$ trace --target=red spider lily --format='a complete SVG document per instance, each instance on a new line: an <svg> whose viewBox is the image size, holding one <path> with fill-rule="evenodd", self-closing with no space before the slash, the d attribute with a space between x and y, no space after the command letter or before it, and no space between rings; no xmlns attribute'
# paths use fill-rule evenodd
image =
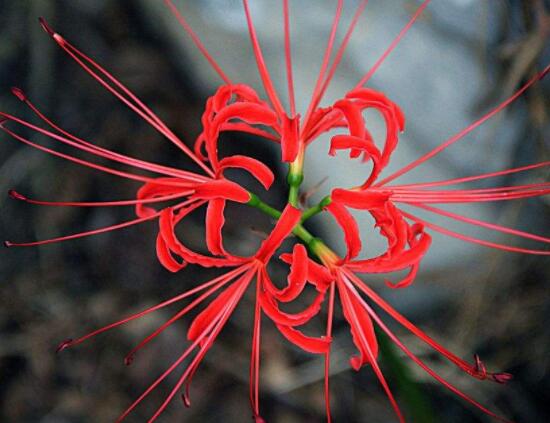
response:
<svg viewBox="0 0 550 423"><path fill-rule="evenodd" d="M434 350L472 377L504 383L512 377L506 373L489 373L478 357L470 364L450 352L397 312L356 275L408 271L404 279L386 284L393 288L405 288L414 281L421 263L431 244L430 230L474 243L502 250L550 256L547 250L518 247L473 238L430 223L400 208L403 204L465 223L549 244L549 238L478 220L437 208L430 204L507 201L550 194L550 182L480 189L439 189L444 187L548 167L548 162L450 180L418 184L388 185L392 181L434 157L502 110L548 73L550 67L536 75L511 97L436 148L388 177L380 178L398 144L400 134L405 128L405 118L400 108L382 93L364 86L430 3L425 0L381 57L352 90L329 107L318 107L342 58L355 27L368 1L360 2L331 64L335 40L344 1L338 1L321 67L310 102L303 119L296 111L292 72L289 3L283 0L285 58L290 111L285 111L265 62L247 0L243 0L244 11L259 72L267 97L264 102L252 87L231 80L212 57L171 0L164 1L224 83L207 101L201 121L202 129L192 150L131 92L108 72L41 21L45 30L61 48L98 82L182 151L202 169L204 175L147 162L98 147L67 132L42 113L19 88L12 91L51 129L41 128L9 114L0 113L1 129L15 139L58 157L141 183L136 199L107 202L49 202L30 199L14 191L9 192L13 198L40 205L96 207L134 205L138 219L96 230L37 242L6 244L17 246L39 245L101 233L155 219L160 223L155 249L160 263L172 272L180 271L188 262L207 267L232 268L224 274L178 296L79 338L61 343L59 351L96 335L196 294L201 294L138 344L125 358L128 365L137 352L173 323L210 298L216 296L193 320L187 334L190 345L181 355L118 419L123 419L155 388L196 350L195 356L186 367L166 399L149 421L156 419L180 389L184 387L183 401L189 406L189 385L202 359L213 344L251 283L256 282L256 290L250 368L250 399L255 419L261 422L259 400L260 348L260 323L262 314L268 316L287 339L306 352L325 355L325 385L327 417L330 422L329 380L330 350L336 293L359 354L350 359L351 366L357 371L366 364L371 366L401 421L403 416L378 365L378 343L375 332L376 325L423 370L453 392L494 418L502 419L446 381L409 350L385 324L362 297L361 293ZM303 177L302 170L307 148L320 134L337 130L327 149L330 156L348 149L350 159L360 159L372 166L363 183L356 187L335 189L316 206L302 212L297 208L296 194ZM242 155L220 158L217 151L220 134L226 131L236 131L255 135L280 144L281 161L289 163L289 203L282 213L261 202L257 196L223 176L227 168L245 169L268 190L275 179L272 171L259 161ZM246 203L279 220L253 257L239 257L228 252L223 243L224 212L227 201ZM321 211L327 211L342 229L347 249L345 257L339 257L300 224ZM9 128L7 123L22 126L85 153L153 174L145 176L84 160L35 143ZM200 254L186 247L176 236L176 227L190 213L203 205L207 205L205 242L211 255ZM365 210L372 216L387 244L385 251L376 257L360 258L362 239L356 220L347 209ZM287 286L279 290L271 280L265 267L284 240L292 231L322 264L309 258L304 245L296 244L290 254L282 254L281 259L290 266ZM326 299L328 314L326 334L319 337L306 336L299 328L318 315ZM374 139L367 128L362 112L375 109L384 119L387 133L383 142ZM314 300L300 313L284 313L279 304L295 301L309 283L317 291Z"/></svg>

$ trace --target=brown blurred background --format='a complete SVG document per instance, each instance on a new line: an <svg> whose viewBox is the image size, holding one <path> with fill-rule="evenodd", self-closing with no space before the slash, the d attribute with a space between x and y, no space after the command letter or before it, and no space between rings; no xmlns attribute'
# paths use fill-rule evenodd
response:
<svg viewBox="0 0 550 423"><path fill-rule="evenodd" d="M57 355L54 348L65 338L75 337L175 295L218 273L191 266L175 276L161 267L154 254L155 225L150 223L108 234L37 248L2 251L0 294L0 422L112 422L183 350L189 317L175 325L142 351L130 368L123 365L124 354L177 309L159 312ZM187 168L193 168L170 144L101 88L54 44L36 22L41 15L59 32L114 73L157 113L183 139L191 143L200 131L200 118L206 97L213 93L215 80L180 32L175 31L168 10L159 11L152 0L137 1L0 0L0 109L33 120L23 104L10 94L10 86L20 86L46 112L66 129L103 147L155 162ZM478 352L490 369L514 373L514 381L506 386L472 380L441 361L414 338L395 328L420 356L449 379L491 409L520 422L549 422L550 304L547 288L550 266L545 258L489 251L452 260L457 242L436 236L436 248L449 251L443 265L429 265L410 292L382 292L398 309L463 358ZM468 107L470 121L510 93L539 67L549 62L548 37L550 26L542 0L474 1L447 1L433 7L418 24L428 36L477 58L475 70L486 83ZM175 422L248 421L251 414L248 401L248 365L252 309L251 297L247 296L208 355L192 383L190 410L176 399L158 421ZM14 188L40 199L102 201L133 198L137 185L86 169L22 146L2 134L0 145L0 189ZM322 361L303 354L286 344L266 320L262 337L262 415L270 422L315 422L324 420ZM6 198L1 198L0 233L9 240L42 239L114 224L134 217L131 208L82 209L33 207ZM496 153L495 139L509 137L506 162L487 164L498 168L548 160L549 134L548 106L549 80L537 85L481 136ZM386 422L395 420L389 404L368 367L356 375L346 363L353 349L346 324L337 322L333 372L333 417L336 422ZM415 388L400 383L390 359L381 361L407 415L415 422L489 422L483 414L452 395L411 364L407 364ZM494 208L500 223L546 235L550 234L548 197ZM243 208L230 208L225 236L230 247L252 252L272 222ZM216 25L226 7L230 22L240 2L208 0L190 5L192 22L202 34L227 31L227 46L233 32L241 35L242 27ZM263 142L246 137L224 144L225 154L244 150L276 169L280 157ZM400 26L419 3L411 0L383 2L373 0L374 14ZM147 420L176 380L172 378L128 418L128 422ZM423 103L407 103L421 84L412 78L399 89L405 113L426 114ZM189 245L201 248L203 215L198 214L184 229ZM318 14L325 32L335 4L328 2L307 2ZM274 189L263 197L273 204L284 204L286 194L282 172ZM438 57L422 57L421 73L427 81ZM509 184L548 178L547 172L508 180ZM475 20L486 26L473 25L480 31L468 33L460 19ZM468 159L449 155L460 169L468 169ZM270 25L259 25L260 36L273 36ZM229 54L222 44L208 45L218 54ZM284 268L273 265L274 278L285 277ZM454 100L441 94L440 110ZM460 93L464 81L450 82L454 91ZM344 65L342 81L355 75ZM424 411L410 409L411 397ZM356 2L348 2L346 12L349 17ZM48 140L26 133L34 140L46 144ZM438 128L451 135L456 128ZM297 15L308 11L296 6ZM238 70L238 60L228 66Z"/></svg>

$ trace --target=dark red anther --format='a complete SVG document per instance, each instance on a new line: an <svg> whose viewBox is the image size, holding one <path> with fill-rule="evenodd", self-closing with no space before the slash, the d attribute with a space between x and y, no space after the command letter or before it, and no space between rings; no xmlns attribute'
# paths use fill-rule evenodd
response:
<svg viewBox="0 0 550 423"><path fill-rule="evenodd" d="M4 241L4 246L7 248L11 247L13 244L9 241Z"/></svg>
<svg viewBox="0 0 550 423"><path fill-rule="evenodd" d="M135 356L134 354L128 354L124 359L124 363L126 366L130 366L133 363Z"/></svg>
<svg viewBox="0 0 550 423"><path fill-rule="evenodd" d="M55 33L48 24L43 17L39 17L38 20L43 29L51 36L53 36Z"/></svg>
<svg viewBox="0 0 550 423"><path fill-rule="evenodd" d="M24 200L23 201L27 199L26 197L16 191L12 189L11 188L8 192L8 196L13 199L22 200Z"/></svg>
<svg viewBox="0 0 550 423"><path fill-rule="evenodd" d="M509 381L513 379L513 375L509 373L503 372L501 373L497 373L491 374L491 379L500 384L505 384L509 382Z"/></svg>
<svg viewBox="0 0 550 423"><path fill-rule="evenodd" d="M191 407L191 403L189 397L187 393L183 394L182 393L181 398L183 403L185 407L189 408Z"/></svg>
<svg viewBox="0 0 550 423"><path fill-rule="evenodd" d="M12 94L16 96L20 101L26 101L27 99L26 95L20 88L16 87L12 87L11 90Z"/></svg>
<svg viewBox="0 0 550 423"><path fill-rule="evenodd" d="M475 366L475 371L477 375L483 378L487 377L487 373L486 368L484 364L481 360L478 354L474 354Z"/></svg>
<svg viewBox="0 0 550 423"><path fill-rule="evenodd" d="M65 340L59 344L59 345L56 349L56 353L59 353L72 345L73 341L73 339L67 339Z"/></svg>

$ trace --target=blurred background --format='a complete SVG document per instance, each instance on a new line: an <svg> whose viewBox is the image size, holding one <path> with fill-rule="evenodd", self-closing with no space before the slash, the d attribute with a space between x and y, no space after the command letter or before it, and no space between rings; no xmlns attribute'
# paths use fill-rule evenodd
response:
<svg viewBox="0 0 550 423"><path fill-rule="evenodd" d="M89 238L35 248L3 250L0 270L0 422L111 422L181 353L190 317L175 325L144 349L130 368L122 364L125 353L174 313L177 308L158 312L57 355L54 348L65 338L75 337L171 297L218 274L192 265L176 275L162 269L153 251L157 225L147 224ZM0 0L0 109L33 121L28 109L10 93L10 86L20 86L44 112L71 132L98 145L147 160L188 169L195 169L177 150L82 71L42 30L36 19L43 15L54 29L114 73L190 145L201 130L200 118L206 100L221 83L160 0ZM407 317L466 360L478 352L490 370L514 373L514 381L505 386L477 381L457 371L400 328L394 329L428 364L487 407L518 422L550 422L550 335L549 261L539 257L483 249L434 234L434 243L412 288L389 292L379 278L364 278ZM403 107L408 124L389 171L399 168L450 137L506 97L550 61L550 4L541 0L435 0L368 84ZM549 81L547 77L508 109L444 153L402 179L404 183L457 177L549 160ZM253 305L251 296L246 297L206 358L192 385L190 409L176 399L158 421L249 421L248 366ZM138 185L48 156L0 135L0 192L13 188L37 199L96 201L133 198ZM323 422L323 360L305 355L287 344L266 319L262 329L262 416L269 422ZM174 1L229 76L261 90L240 0ZM329 105L357 83L400 30L420 3L413 0L370 0L323 104ZM414 422L485 422L489 419L433 381L388 345L380 361L407 416ZM110 225L133 218L132 208L48 208L28 205L1 197L0 234L13 241L43 239ZM390 405L369 368L351 371L347 360L354 351L347 325L339 319L335 327L335 347L332 366L333 416L336 422L386 422L395 420ZM308 104L334 14L336 1L295 0L290 2L297 106L303 113ZM550 232L549 198L452 209L471 216L547 236ZM365 169L343 157L328 158L326 138L315 143L306 161L306 191L329 177L309 201L314 202L335 186L349 186L362 181ZM251 2L253 15L269 68L283 98L285 89L281 2L265 0ZM231 207L224 235L230 250L240 253L253 252L273 223L243 207ZM278 184L261 198L280 208L286 202L285 173L276 150L262 140L231 134L223 144L223 154L244 153L260 158L278 173ZM142 422L151 416L177 379L171 378L127 419ZM202 217L199 213L184 227L185 241L193 248L202 249ZM329 221L318 217L311 227L341 249L341 235ZM499 180L502 186L549 179L545 170ZM381 246L368 218L360 223L371 256ZM524 246L520 241L462 226L449 226L471 235ZM346 1L337 40L341 40L359 1ZM383 126L376 115L368 118L375 136L383 135ZM285 267L272 265L273 279L285 279ZM27 132L33 141L52 146L51 141ZM452 223L430 216L430 221L447 226Z"/></svg>

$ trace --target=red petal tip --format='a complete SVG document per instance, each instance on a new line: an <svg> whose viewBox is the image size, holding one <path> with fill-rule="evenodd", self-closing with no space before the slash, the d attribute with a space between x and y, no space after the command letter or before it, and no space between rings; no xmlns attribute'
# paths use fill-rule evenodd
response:
<svg viewBox="0 0 550 423"><path fill-rule="evenodd" d="M11 247L13 245L12 242L8 241L4 241L4 246L7 248Z"/></svg>
<svg viewBox="0 0 550 423"><path fill-rule="evenodd" d="M56 349L56 353L59 353L72 345L73 341L73 339L67 339L65 340L59 344L59 345Z"/></svg>
<svg viewBox="0 0 550 423"><path fill-rule="evenodd" d="M189 408L191 407L191 403L189 398L186 394L182 394L181 397L183 403L185 407Z"/></svg>
<svg viewBox="0 0 550 423"><path fill-rule="evenodd" d="M16 191L12 189L11 188L8 192L8 196L13 199L20 200L26 200L27 198L21 194Z"/></svg>
<svg viewBox="0 0 550 423"><path fill-rule="evenodd" d="M20 88L16 87L12 87L11 90L12 94L16 96L19 100L24 101L27 99L26 94Z"/></svg>
<svg viewBox="0 0 550 423"><path fill-rule="evenodd" d="M498 383L502 384L506 384L508 382L513 379L513 375L509 373L503 372L501 373L497 373L491 374L491 379Z"/></svg>
<svg viewBox="0 0 550 423"><path fill-rule="evenodd" d="M126 366L130 366L133 362L135 357L134 354L128 354L124 359L124 363Z"/></svg>
<svg viewBox="0 0 550 423"><path fill-rule="evenodd" d="M46 32L51 36L53 37L55 33L45 20L43 17L39 17L38 20L40 24L44 30Z"/></svg>

